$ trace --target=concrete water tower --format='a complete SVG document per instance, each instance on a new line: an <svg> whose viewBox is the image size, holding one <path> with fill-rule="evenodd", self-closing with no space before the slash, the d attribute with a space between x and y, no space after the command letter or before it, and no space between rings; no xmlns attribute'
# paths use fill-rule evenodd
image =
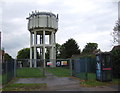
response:
<svg viewBox="0 0 120 93"><path fill-rule="evenodd" d="M44 60L44 67L46 66L45 61L45 48L49 49L50 51L50 55L49 59L53 61L50 62L53 62L53 66L56 66L56 45L55 47L56 39L55 41L56 37L55 35L58 29L58 15L56 15L50 12L38 12L34 11L36 12L31 12L33 13L28 15L30 16L26 19L28 19L28 29L30 33L30 67L33 67L33 63L35 68L36 66L37 68L37 63L35 62L37 62L36 58L37 60L37 48L40 52L39 51L41 58L38 58ZM34 56L32 55L33 53L34 55Z"/></svg>

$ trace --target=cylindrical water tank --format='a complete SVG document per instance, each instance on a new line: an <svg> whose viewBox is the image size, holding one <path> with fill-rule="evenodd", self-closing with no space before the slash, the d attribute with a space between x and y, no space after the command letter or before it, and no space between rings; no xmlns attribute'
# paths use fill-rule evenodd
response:
<svg viewBox="0 0 120 93"><path fill-rule="evenodd" d="M57 31L58 27L58 15L56 15L50 12L32 12L32 15L31 13L27 19L28 19L28 30L30 31L34 29L47 28L53 29Z"/></svg>

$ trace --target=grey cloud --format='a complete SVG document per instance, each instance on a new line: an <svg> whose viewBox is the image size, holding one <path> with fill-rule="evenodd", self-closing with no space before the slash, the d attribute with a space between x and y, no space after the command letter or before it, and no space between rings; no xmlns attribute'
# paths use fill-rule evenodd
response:
<svg viewBox="0 0 120 93"><path fill-rule="evenodd" d="M31 11L34 10L46 10L50 11L54 13L58 13L59 15L59 29L57 33L57 39L58 43L64 43L67 39L71 37L78 39L78 38L76 38L76 35L79 35L79 37L80 40L77 40L80 45L81 39L82 40L80 36L85 34L94 33L101 31L105 32L111 29L112 32L111 26L115 23L113 22L118 18L115 18L117 14L117 10L115 13L116 7L114 9L114 5L116 4L108 3L95 3L96 8L90 11L84 12L85 11L80 12L76 13L78 12L73 13L70 11L74 9L74 7L66 6L65 7L64 0L56 0L48 4L42 4L44 5L34 2L28 2L10 3L11 4L5 3L3 6L3 29L4 38L3 45L7 51L13 55L15 57L18 50L24 47L28 47L29 45L29 32L27 29L27 22L26 18ZM15 23L12 21L16 19L14 18L22 19L17 22L19 23ZM105 42L108 42L106 46L109 45L109 40ZM97 38L96 41L97 39L100 44L100 42ZM87 38L89 40L90 38L91 37ZM80 46L83 45L82 43ZM12 52L13 51L15 52Z"/></svg>

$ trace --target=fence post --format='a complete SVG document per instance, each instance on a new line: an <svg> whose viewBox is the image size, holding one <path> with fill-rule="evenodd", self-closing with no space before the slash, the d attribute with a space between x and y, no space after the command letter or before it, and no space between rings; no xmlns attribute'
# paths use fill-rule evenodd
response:
<svg viewBox="0 0 120 93"><path fill-rule="evenodd" d="M88 61L86 57L85 60L85 66L86 76L86 80L88 80L87 69L87 61Z"/></svg>
<svg viewBox="0 0 120 93"><path fill-rule="evenodd" d="M16 77L16 58L14 61L14 77Z"/></svg>
<svg viewBox="0 0 120 93"><path fill-rule="evenodd" d="M70 59L70 74L72 77L72 59Z"/></svg>
<svg viewBox="0 0 120 93"><path fill-rule="evenodd" d="M8 62L6 61L5 60L6 64L5 62L6 68L6 79L5 83L9 82L8 81Z"/></svg>
<svg viewBox="0 0 120 93"><path fill-rule="evenodd" d="M46 69L45 59L43 59L43 76L45 76L45 67Z"/></svg>

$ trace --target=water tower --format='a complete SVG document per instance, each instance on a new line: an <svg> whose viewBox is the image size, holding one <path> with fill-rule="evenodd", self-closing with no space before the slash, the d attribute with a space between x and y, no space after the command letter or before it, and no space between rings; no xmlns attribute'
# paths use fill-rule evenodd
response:
<svg viewBox="0 0 120 93"><path fill-rule="evenodd" d="M56 66L56 60L55 62L56 56L56 45L55 47L56 39L55 41L56 37L55 35L58 29L58 15L56 15L50 12L38 12L34 11L36 12L31 12L33 13L28 15L30 16L26 19L28 19L28 29L30 33L30 67L33 67L34 64L34 67L37 67L37 62L36 64L37 60L36 61L37 57L37 48L40 51L40 53L39 51L41 57L40 59L44 60L44 67L46 66L45 61L45 52L46 48L50 50L50 54L49 58L51 61L52 63L53 61L53 66Z"/></svg>

